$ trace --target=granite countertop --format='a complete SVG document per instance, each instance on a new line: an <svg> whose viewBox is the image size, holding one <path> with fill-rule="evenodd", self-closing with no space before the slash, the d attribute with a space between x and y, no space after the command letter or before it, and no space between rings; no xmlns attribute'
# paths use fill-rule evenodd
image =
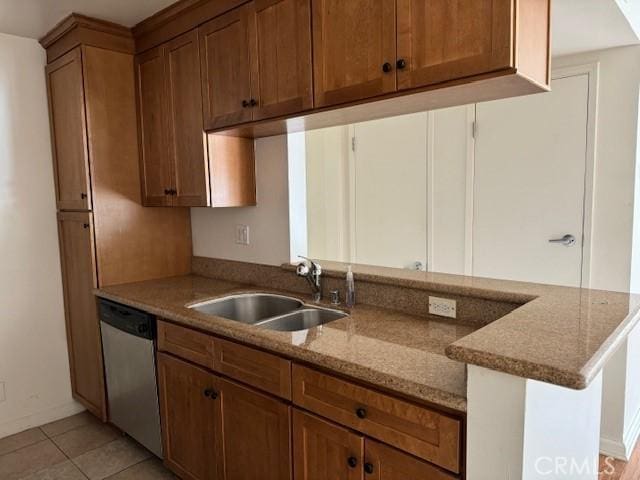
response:
<svg viewBox="0 0 640 480"><path fill-rule="evenodd" d="M302 332L280 332L267 330L213 316L200 313L185 306L232 293L270 290L192 275L101 288L95 292L97 296L144 310L177 323L260 347L282 355L330 369L355 379L370 383L421 400L461 412L466 412L466 364L445 357L445 347L473 333L479 327L454 322L432 320L365 305L358 305L351 310L348 317ZM307 302L309 297L277 291Z"/></svg>
<svg viewBox="0 0 640 480"><path fill-rule="evenodd" d="M586 388L597 375L640 320L640 295L606 291L428 272L411 271L371 266L357 266L354 271L358 280L424 290L434 293L458 295L521 304L518 308L446 347L445 351L448 358L518 376L579 390ZM347 264L323 261L324 275L343 277Z"/></svg>

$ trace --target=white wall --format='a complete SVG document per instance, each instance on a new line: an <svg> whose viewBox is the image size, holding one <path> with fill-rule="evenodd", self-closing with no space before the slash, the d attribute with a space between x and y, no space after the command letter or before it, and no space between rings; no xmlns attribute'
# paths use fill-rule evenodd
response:
<svg viewBox="0 0 640 480"><path fill-rule="evenodd" d="M45 52L35 40L0 34L0 251L2 255L0 262L0 405L0 437L80 411L80 407L71 398L57 233L54 186L44 72Z"/></svg>
<svg viewBox="0 0 640 480"><path fill-rule="evenodd" d="M256 162L257 207L211 209L207 208L193 208L191 212L194 255L272 265L280 265L289 261L289 202L288 198L287 141L286 135L261 139L255 142ZM246 225L250 227L250 245L236 244L236 225Z"/></svg>

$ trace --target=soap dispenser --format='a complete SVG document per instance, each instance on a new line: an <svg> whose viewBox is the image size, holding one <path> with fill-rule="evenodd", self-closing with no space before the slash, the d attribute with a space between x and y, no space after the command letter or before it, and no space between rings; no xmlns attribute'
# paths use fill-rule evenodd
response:
<svg viewBox="0 0 640 480"><path fill-rule="evenodd" d="M352 308L355 304L355 289L354 276L352 271L352 267L350 264L346 275L346 296L345 303L348 308Z"/></svg>

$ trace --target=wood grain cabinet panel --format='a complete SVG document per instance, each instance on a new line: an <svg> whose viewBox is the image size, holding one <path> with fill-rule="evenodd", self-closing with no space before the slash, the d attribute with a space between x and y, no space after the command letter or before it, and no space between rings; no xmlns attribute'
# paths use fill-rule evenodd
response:
<svg viewBox="0 0 640 480"><path fill-rule="evenodd" d="M163 353L157 353L159 396L163 438L163 451L165 464L182 478L192 480L216 480L224 478L217 469L216 452L223 445L220 436L222 415L221 404L216 397L221 385L219 379L206 371Z"/></svg>
<svg viewBox="0 0 640 480"><path fill-rule="evenodd" d="M207 334L159 320L157 324L158 346L158 350L170 353L210 369L213 369L214 349L214 338Z"/></svg>
<svg viewBox="0 0 640 480"><path fill-rule="evenodd" d="M363 480L364 438L344 428L294 408L293 413L294 475L295 480L332 480L336 479L353 480Z"/></svg>
<svg viewBox="0 0 640 480"><path fill-rule="evenodd" d="M218 372L264 391L285 399L291 400L291 361L272 354L221 339L215 337L214 344L214 354L213 369Z"/></svg>
<svg viewBox="0 0 640 480"><path fill-rule="evenodd" d="M46 73L50 121L57 201L57 209L62 210L91 210L91 197L85 104L82 69L82 57L81 48L77 47L54 62L46 66Z"/></svg>
<svg viewBox="0 0 640 480"><path fill-rule="evenodd" d="M58 212L58 223L63 280L67 338L73 395L77 399L95 415L106 421L106 404L100 331L96 300L92 290L97 288L96 263L93 230L93 215L88 212Z"/></svg>
<svg viewBox="0 0 640 480"><path fill-rule="evenodd" d="M255 70L251 65L250 45L253 40L249 37L255 35L254 29L250 28L251 5L244 5L214 19L200 27L202 86L204 121L205 129L209 130L250 121L252 117L252 99L256 103L251 87L252 81L251 77Z"/></svg>
<svg viewBox="0 0 640 480"><path fill-rule="evenodd" d="M205 135L203 130L199 43L196 29L166 43L165 54L169 109L168 122L170 145L169 157L173 167L173 187L176 191L172 199L173 206L207 206L209 197L208 184L208 163L205 155L206 151Z"/></svg>
<svg viewBox="0 0 640 480"><path fill-rule="evenodd" d="M396 91L396 76L393 68L385 72L384 64L394 65L396 58L396 0L313 0L313 54L315 107L322 107L364 99Z"/></svg>
<svg viewBox="0 0 640 480"><path fill-rule="evenodd" d="M252 88L257 103L252 112L252 120L257 120L300 112L313 107L312 81L311 30L310 7L310 0L255 0L252 4L251 28L256 28L255 42L251 50L253 68L257 68L257 72L252 77L254 81Z"/></svg>
<svg viewBox="0 0 640 480"><path fill-rule="evenodd" d="M513 58L511 37L512 19L511 0L479 0L475 1L461 0L397 0L397 38L398 60L397 69L398 86L399 90L414 88L490 72L511 67Z"/></svg>
<svg viewBox="0 0 640 480"><path fill-rule="evenodd" d="M172 202L168 192L173 183L173 175L169 155L169 142L167 136L167 127L168 110L167 106L165 64L163 47L158 47L136 57L138 116L140 143L141 178L143 201L146 206L166 206Z"/></svg>
<svg viewBox="0 0 640 480"><path fill-rule="evenodd" d="M295 364L292 369L293 374L292 387L294 404L361 432L376 439L383 441L456 473L460 473L461 447L461 426L459 420L418 405L401 400L344 380Z"/></svg>
<svg viewBox="0 0 640 480"><path fill-rule="evenodd" d="M411 479L438 480L455 480L457 477L447 474L432 465L393 448L370 439L366 437L365 442L365 449L364 466L366 474L366 480L407 480Z"/></svg>
<svg viewBox="0 0 640 480"><path fill-rule="evenodd" d="M291 408L283 402L251 390L229 381L221 380L221 391L219 401L221 405L222 417L219 434L223 439L223 447L217 451L219 471L223 472L219 478L226 480L245 480L249 479L272 480L290 480L292 475L290 430L291 426Z"/></svg>

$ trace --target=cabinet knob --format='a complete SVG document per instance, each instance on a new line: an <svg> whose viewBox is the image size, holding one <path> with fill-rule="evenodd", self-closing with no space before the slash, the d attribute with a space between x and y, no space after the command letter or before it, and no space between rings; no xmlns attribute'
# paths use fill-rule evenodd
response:
<svg viewBox="0 0 640 480"><path fill-rule="evenodd" d="M385 62L382 67L383 72L387 73L391 72L392 68L393 68L391 64L389 62Z"/></svg>
<svg viewBox="0 0 640 480"><path fill-rule="evenodd" d="M402 59L398 59L396 63L397 68L401 70L405 68L406 68L407 65L406 60L401 58Z"/></svg>
<svg viewBox="0 0 640 480"><path fill-rule="evenodd" d="M256 100L252 98L252 100L251 98L249 104L251 107L255 107L257 105L257 101Z"/></svg>
<svg viewBox="0 0 640 480"><path fill-rule="evenodd" d="M370 474L371 474L374 472L374 468L373 464L367 462L367 463L364 464L364 469L365 473Z"/></svg>
<svg viewBox="0 0 640 480"><path fill-rule="evenodd" d="M242 107L245 108L249 107L250 103L248 102L250 101L244 100L242 102Z"/></svg>
<svg viewBox="0 0 640 480"><path fill-rule="evenodd" d="M347 459L347 463L350 468L354 468L357 466L358 462L356 458L352 456L351 456Z"/></svg>
<svg viewBox="0 0 640 480"><path fill-rule="evenodd" d="M205 389L203 393L205 397L212 399L216 399L218 395L216 391L212 389Z"/></svg>
<svg viewBox="0 0 640 480"><path fill-rule="evenodd" d="M85 193L81 193L80 195L81 199L85 199L87 198L87 194Z"/></svg>
<svg viewBox="0 0 640 480"><path fill-rule="evenodd" d="M88 223L84 223L83 226L84 229L88 229L90 226L90 224Z"/></svg>
<svg viewBox="0 0 640 480"><path fill-rule="evenodd" d="M169 195L171 194L171 190L169 189L164 189L164 193L165 195Z"/></svg>
<svg viewBox="0 0 640 480"><path fill-rule="evenodd" d="M364 408L360 407L361 408L356 409L356 414L358 418L362 419L366 418L367 414L366 410Z"/></svg>

